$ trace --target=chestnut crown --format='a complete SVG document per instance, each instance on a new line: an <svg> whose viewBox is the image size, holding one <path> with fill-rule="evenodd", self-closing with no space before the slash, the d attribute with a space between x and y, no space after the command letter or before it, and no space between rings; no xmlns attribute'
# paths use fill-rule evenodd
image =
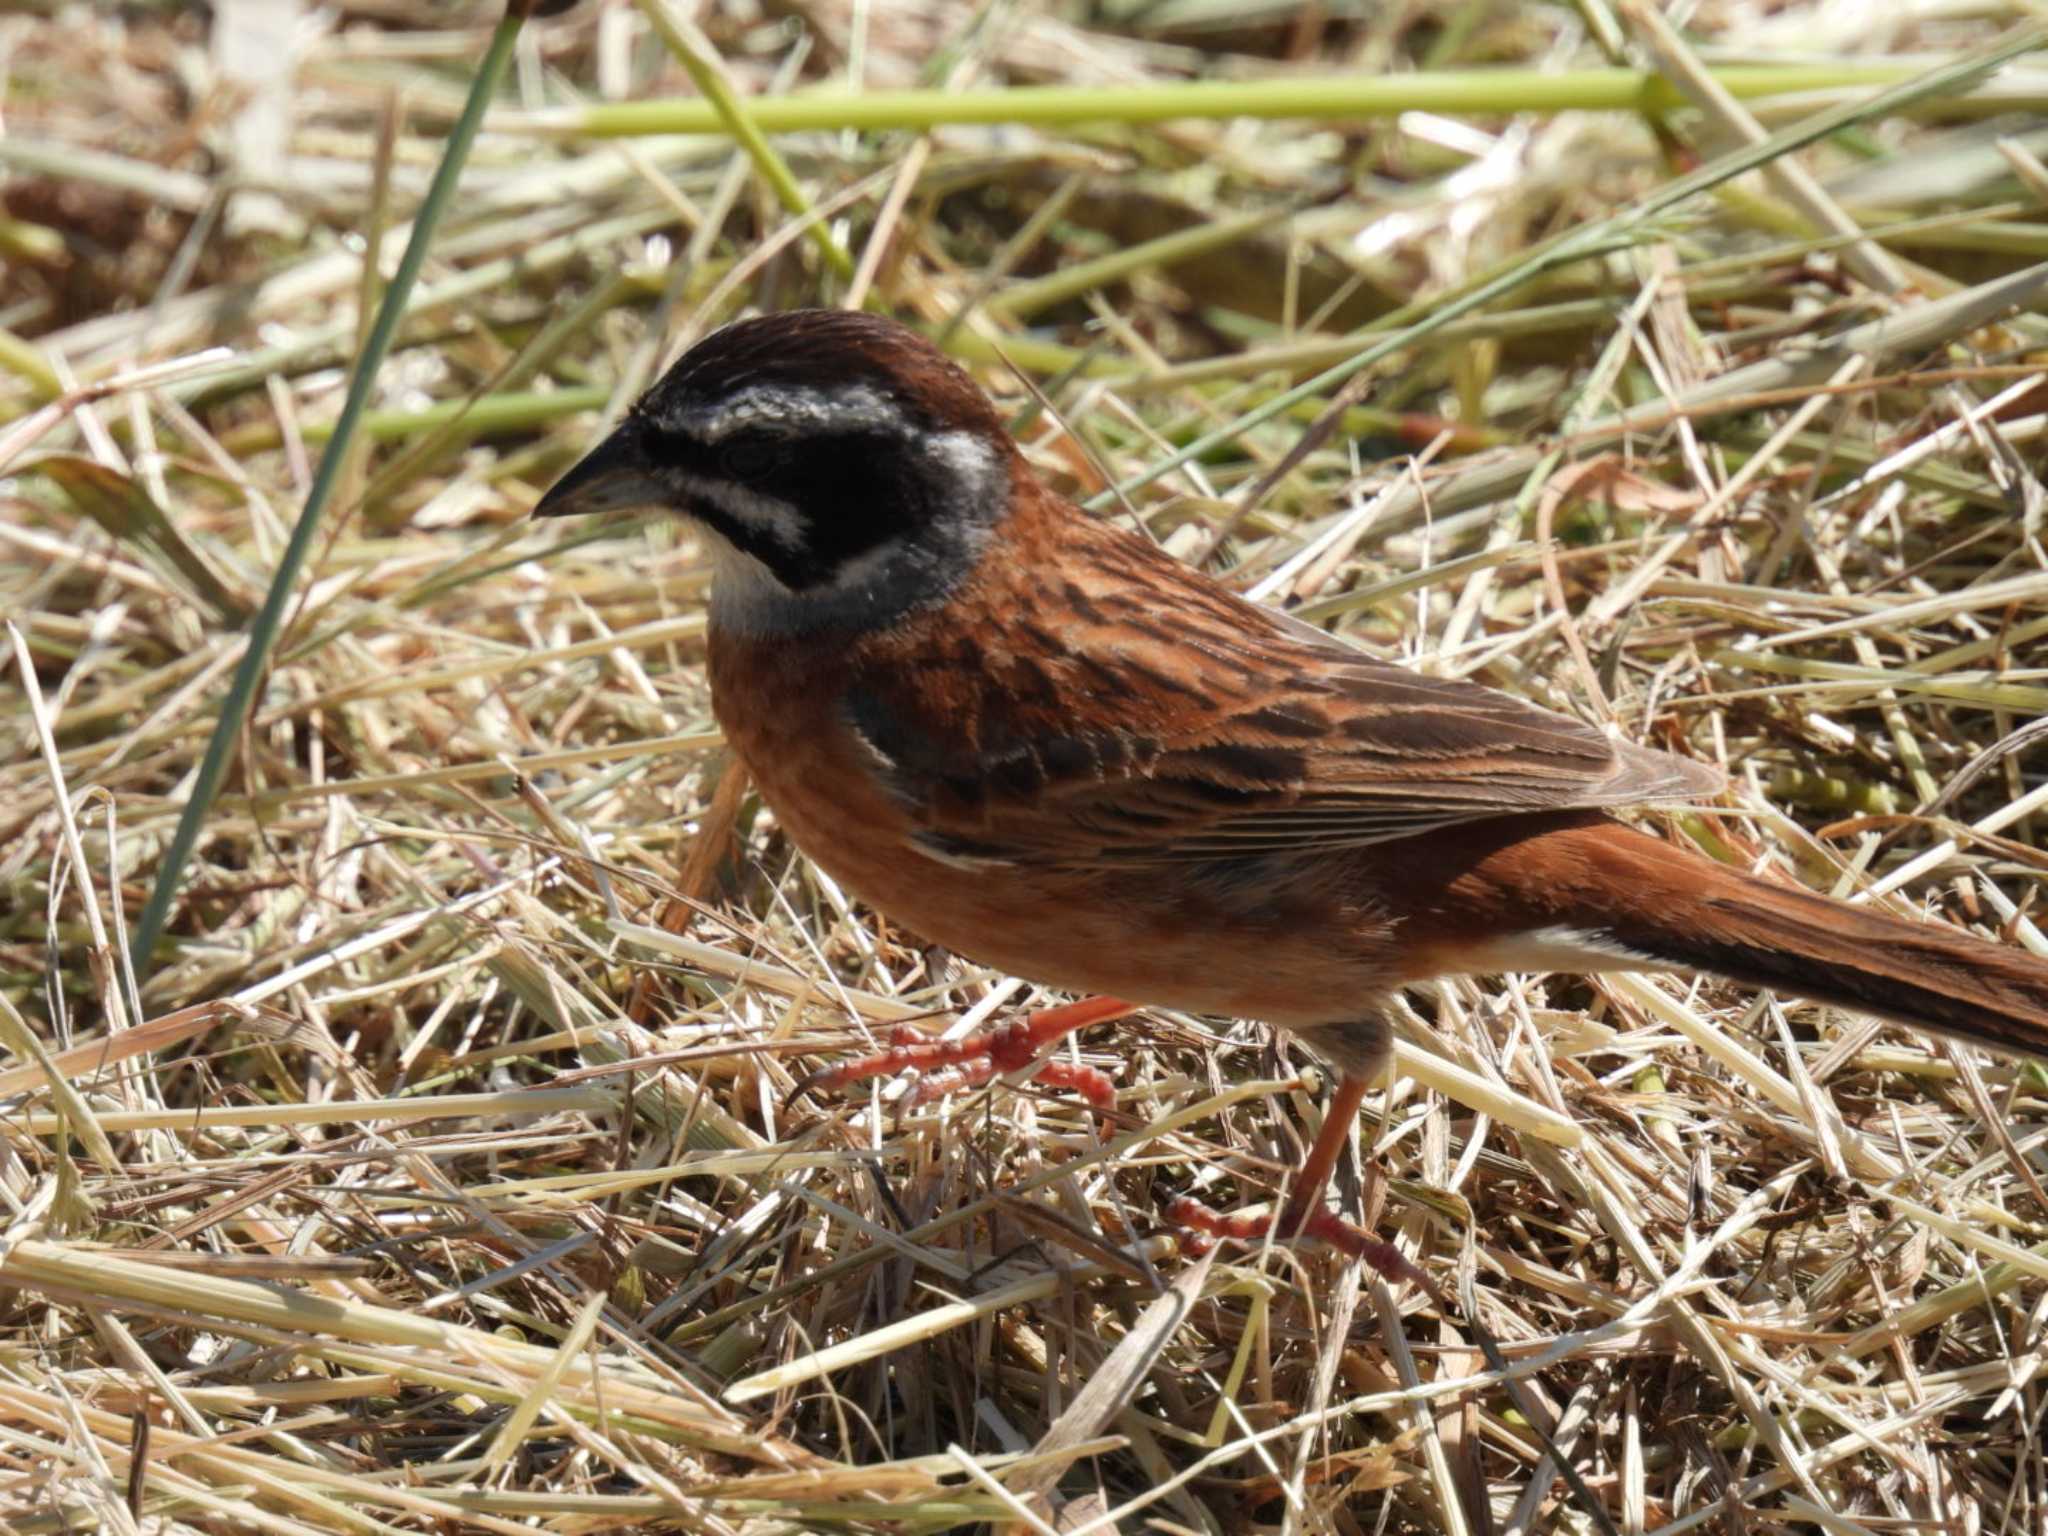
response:
<svg viewBox="0 0 2048 1536"><path fill-rule="evenodd" d="M735 322L699 342L635 404L622 425L551 488L534 511L545 517L652 504L689 517L746 559L736 565L759 599L765 576L776 599L796 599L809 623L835 616L871 618L940 597L967 571L1008 502L1016 450L992 404L970 379L923 338L892 320L858 312L805 309Z"/></svg>

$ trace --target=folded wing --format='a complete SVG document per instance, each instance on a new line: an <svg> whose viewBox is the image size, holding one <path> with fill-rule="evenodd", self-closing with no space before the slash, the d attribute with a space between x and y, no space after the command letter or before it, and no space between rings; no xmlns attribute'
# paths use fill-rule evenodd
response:
<svg viewBox="0 0 2048 1536"><path fill-rule="evenodd" d="M992 598L990 636L975 656L892 657L849 695L848 719L874 753L884 780L918 820L925 850L945 859L1070 866L1247 858L1385 842L1484 817L1712 796L1723 782L1718 769L1609 738L1592 727L1471 682L1430 678L1379 660L1239 598L1125 535L1100 529L1086 585L1051 594L1019 588Z"/></svg>

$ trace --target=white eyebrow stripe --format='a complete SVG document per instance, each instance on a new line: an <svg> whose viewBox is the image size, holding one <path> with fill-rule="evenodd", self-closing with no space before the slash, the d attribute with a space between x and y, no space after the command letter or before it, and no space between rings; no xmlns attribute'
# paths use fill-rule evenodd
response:
<svg viewBox="0 0 2048 1536"><path fill-rule="evenodd" d="M971 503L979 505L1000 494L1004 484L998 473L1006 466L984 436L975 433L956 430L933 435L924 445L925 452L945 465Z"/></svg>
<svg viewBox="0 0 2048 1536"><path fill-rule="evenodd" d="M677 425L694 438L709 445L751 426L814 431L902 431L908 419L900 406L870 385L856 384L830 388L763 383L724 396L716 405L686 413Z"/></svg>

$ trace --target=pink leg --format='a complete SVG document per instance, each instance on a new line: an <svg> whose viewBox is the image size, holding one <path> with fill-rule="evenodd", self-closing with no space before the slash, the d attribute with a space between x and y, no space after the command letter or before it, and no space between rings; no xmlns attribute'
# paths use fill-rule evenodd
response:
<svg viewBox="0 0 2048 1536"><path fill-rule="evenodd" d="M925 1075L908 1097L909 1104L921 1104L1031 1066L1043 1050L1078 1029L1119 1018L1136 1011L1136 1005L1112 998L1092 998L1064 1005L949 1041L933 1039L904 1024L891 1031L889 1048L819 1071L799 1084L791 1099L809 1090L835 1090L871 1078L889 1076L908 1068L920 1068ZM1114 1109L1114 1083L1100 1071L1068 1062L1040 1061L1031 1075L1036 1080L1078 1092L1098 1110Z"/></svg>
<svg viewBox="0 0 2048 1536"><path fill-rule="evenodd" d="M1112 998L1091 998L1071 1003L950 1041L934 1039L905 1024L891 1031L889 1048L824 1069L800 1082L789 1098L814 1090L830 1091L916 1067L924 1074L907 1101L919 1105L1035 1065L1033 1079L1080 1093L1100 1112L1114 1110L1114 1085L1103 1072L1068 1062L1038 1060L1040 1053L1070 1032L1136 1012L1136 1005ZM1354 1258L1361 1259L1389 1280L1407 1280L1437 1297L1435 1284L1393 1246L1323 1207L1322 1196L1369 1085L1364 1078L1341 1078L1320 1131L1278 1220L1269 1215L1222 1215L1193 1197L1181 1196L1167 1205L1166 1220L1192 1234L1248 1242L1263 1241L1269 1233L1325 1243Z"/></svg>
<svg viewBox="0 0 2048 1536"><path fill-rule="evenodd" d="M1190 1196L1179 1197L1166 1208L1166 1219L1173 1224L1208 1237L1249 1242L1263 1241L1269 1233L1325 1243L1354 1258L1361 1259L1389 1280L1410 1280L1434 1294L1433 1283L1396 1248L1324 1207L1323 1194L1370 1084L1363 1077L1342 1077L1331 1099L1319 1134L1293 1184L1289 1200L1277 1220L1271 1215L1223 1215Z"/></svg>

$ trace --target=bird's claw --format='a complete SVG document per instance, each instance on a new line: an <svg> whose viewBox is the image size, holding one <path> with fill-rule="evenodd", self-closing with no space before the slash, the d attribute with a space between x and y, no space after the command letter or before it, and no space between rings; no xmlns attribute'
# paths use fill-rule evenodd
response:
<svg viewBox="0 0 2048 1536"><path fill-rule="evenodd" d="M1322 1243L1363 1262L1390 1281L1408 1281L1433 1290L1429 1279L1394 1245L1322 1207L1302 1212L1290 1207L1277 1216L1269 1212L1224 1214L1185 1194L1170 1201L1163 1212L1168 1223L1195 1237L1194 1251L1200 1251L1216 1240L1261 1243L1271 1234L1275 1239L1291 1239Z"/></svg>
<svg viewBox="0 0 2048 1536"><path fill-rule="evenodd" d="M1115 1084L1104 1072L1074 1062L1040 1059L1040 1053L1072 1031L1129 1014L1134 1007L1116 999L1092 998L1046 1010L950 1040L932 1038L906 1024L893 1028L886 1049L835 1064L803 1079L788 1097L792 1100L809 1091L832 1092L863 1081L915 1068L922 1075L903 1100L906 1106L925 1104L948 1094L980 1086L1002 1075L1029 1069L1032 1080L1076 1092L1101 1113L1115 1108Z"/></svg>

